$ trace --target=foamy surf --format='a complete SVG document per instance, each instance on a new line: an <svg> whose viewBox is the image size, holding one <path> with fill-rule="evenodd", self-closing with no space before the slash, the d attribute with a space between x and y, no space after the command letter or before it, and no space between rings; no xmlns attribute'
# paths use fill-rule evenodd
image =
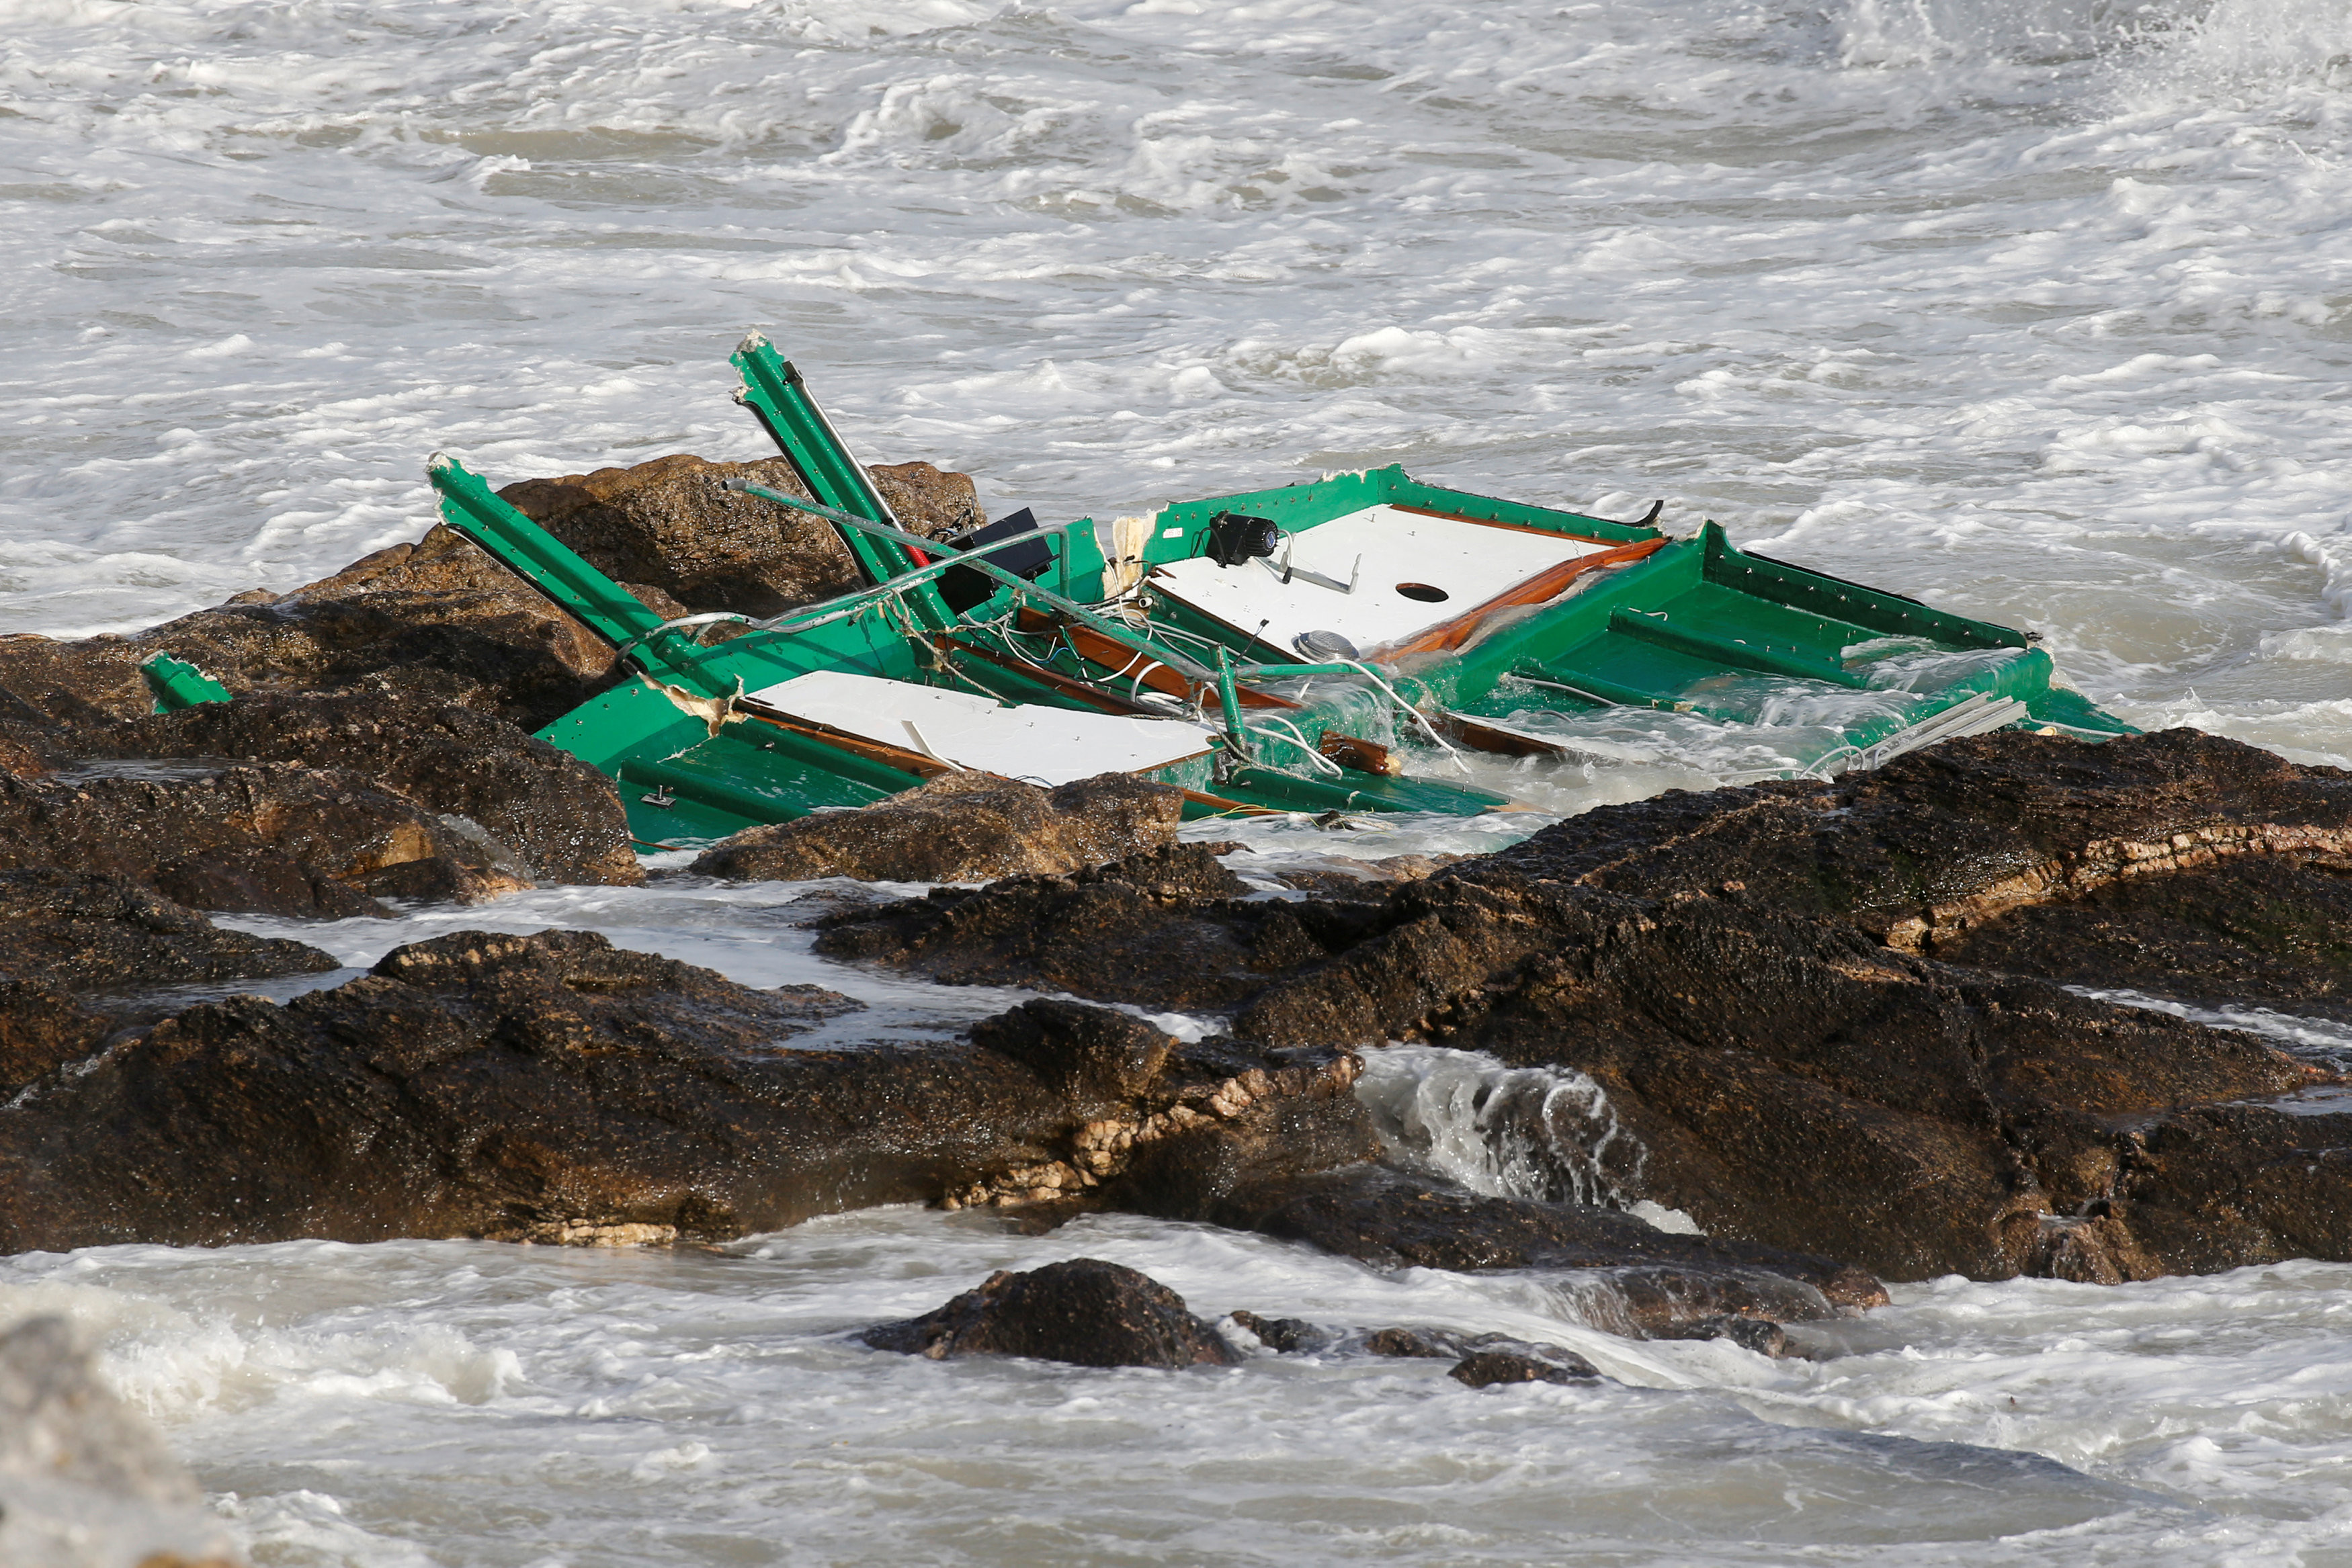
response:
<svg viewBox="0 0 2352 1568"><path fill-rule="evenodd" d="M791 344L866 451L971 470L990 507L1067 517L1390 460L1468 487L1631 516L1664 494L1674 527L1714 515L1743 543L2039 632L2077 684L2137 724L2192 723L2320 763L2352 760L2345 589L2352 546L2343 214L2352 203L2344 9L2325 0L2240 0L2130 12L2059 0L1847 0L1821 13L1661 0L1620 5L963 4L198 5L46 0L13 6L0 52L0 262L12 284L0 405L0 629L65 633L141 627L256 585L286 590L426 526L423 455L445 445L503 481L691 450L717 459L764 450L726 396L725 348L750 323ZM2346 1270L2300 1264L2108 1289L2049 1282L1911 1285L1868 1319L1801 1331L1817 1361L1768 1361L1725 1343L1634 1343L1598 1332L1578 1279L1376 1271L1257 1238L1120 1218L1024 1239L970 1218L884 1209L709 1252L580 1252L453 1242L104 1250L0 1261L0 1312L64 1311L106 1335L110 1375L163 1423L261 1563L307 1565L975 1562L2321 1563L2347 1552ZM903 1362L854 1346L850 1329L929 1307L987 1272L1086 1252L1144 1268L1213 1316L1240 1307L1362 1327L1416 1322L1571 1344L1620 1383L1465 1393L1434 1364L1289 1357L1203 1376ZM352 965L449 929L584 926L762 985L816 981L868 1001L859 1030L950 1031L1015 998L838 969L809 953L797 889L564 889L300 933ZM1399 853L1478 853L1591 805L1802 763L1803 714L1752 745L1592 728L1587 759L1482 777L1544 810L1507 819L1218 825L1272 871ZM1410 1052L1379 1059L1402 1156L1498 1193L1584 1182L1643 1213L1582 1086ZM2216 1010L2325 1055L2326 1029Z"/></svg>

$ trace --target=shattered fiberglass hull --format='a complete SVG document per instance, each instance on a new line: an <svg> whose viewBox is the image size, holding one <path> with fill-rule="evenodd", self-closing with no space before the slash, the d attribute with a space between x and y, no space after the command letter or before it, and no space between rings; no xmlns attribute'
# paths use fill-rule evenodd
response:
<svg viewBox="0 0 2352 1568"><path fill-rule="evenodd" d="M702 645L712 614L665 622L446 457L431 466L444 517L623 651L641 672L541 732L618 780L635 833L648 843L686 845L824 810L866 805L953 768L978 768L1050 784L1116 769L1187 789L1189 813L1400 810L1478 814L1515 803L1457 779L1463 752L1643 761L1695 747L1749 759L1756 778L1863 768L1933 740L2010 726L2052 727L2094 739L2131 731L2065 686L2029 635L1735 549L1713 522L1692 536L1420 484L1393 465L1274 489L1172 504L1151 517L1063 525L964 549L905 533L788 364L756 336L737 353L744 402L773 434L815 502L744 485L738 505L795 507L833 520L871 586ZM987 596L950 609L940 581L958 567ZM1019 548L1031 565L1019 576L989 559Z"/></svg>

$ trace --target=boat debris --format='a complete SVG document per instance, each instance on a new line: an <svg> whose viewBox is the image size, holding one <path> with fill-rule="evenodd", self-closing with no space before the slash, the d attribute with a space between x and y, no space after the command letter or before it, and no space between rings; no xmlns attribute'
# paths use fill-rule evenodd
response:
<svg viewBox="0 0 2352 1568"><path fill-rule="evenodd" d="M808 496L730 477L738 505L793 510L833 525L866 581L862 588L765 618L712 611L664 619L445 455L428 465L444 519L615 648L640 674L570 711L539 735L615 779L640 839L683 845L894 796L951 770L981 770L1051 787L1107 772L1128 773L1184 790L1187 815L1397 811L1465 815L1524 809L1509 795L1474 781L1471 754L1589 767L1658 761L1695 737L1755 755L1758 777L1816 777L1873 767L1937 741L2019 726L2097 738L2136 732L2062 683L2033 636L1736 548L1713 520L1681 538L1659 530L1663 501L1632 523L1423 484L1393 465L1272 489L1171 503L1151 516L1042 525L1028 509L941 539L907 530L790 364L756 333L735 352L739 394L788 458ZM200 676L161 658L150 669L160 709L215 699Z"/></svg>

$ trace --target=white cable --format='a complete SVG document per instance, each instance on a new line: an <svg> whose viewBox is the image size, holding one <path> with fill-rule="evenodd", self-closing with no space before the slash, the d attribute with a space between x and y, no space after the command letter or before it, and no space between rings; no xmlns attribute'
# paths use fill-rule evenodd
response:
<svg viewBox="0 0 2352 1568"><path fill-rule="evenodd" d="M1347 664L1361 673L1384 693L1418 724L1434 743L1446 752L1458 768L1466 775L1470 771L1458 751L1444 740L1424 716L1407 703L1380 676L1360 662L1342 659L1336 662Z"/></svg>
<svg viewBox="0 0 2352 1568"><path fill-rule="evenodd" d="M1261 738L1281 740L1292 745L1307 754L1318 767L1338 777L1342 771L1339 767L1300 739L1245 724L1244 727L1246 732Z"/></svg>
<svg viewBox="0 0 2352 1568"><path fill-rule="evenodd" d="M1319 749L1308 747L1305 741L1303 734L1293 723L1277 715L1265 715L1265 722L1281 725L1310 756L1336 777L1343 771L1340 768L1320 753ZM1255 731L1255 726L1246 726Z"/></svg>

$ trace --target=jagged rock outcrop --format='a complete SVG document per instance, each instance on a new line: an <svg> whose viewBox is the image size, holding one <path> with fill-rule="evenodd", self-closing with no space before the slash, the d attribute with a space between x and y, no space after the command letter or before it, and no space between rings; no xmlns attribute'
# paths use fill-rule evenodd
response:
<svg viewBox="0 0 2352 1568"><path fill-rule="evenodd" d="M2292 764L2270 751L2195 730L2178 729L2091 746L2052 736L2006 732L1934 747L1878 770L1827 783L1789 783L1667 795L1593 812L1479 862L1534 880L1666 899L1724 894L1853 923L1896 949L1965 963L1970 952L2034 974L2053 966L2104 974L2100 957L2132 942L2132 927L2198 933L2181 967L2143 957L2143 978L2171 970L2184 988L2261 1001L2286 968L2303 972L2286 993L2326 995L2352 956L2352 906L2344 874L2352 872L2352 772ZM2224 972L2200 985L2196 968L2219 964Z"/></svg>
<svg viewBox="0 0 2352 1568"><path fill-rule="evenodd" d="M1466 1268L1606 1267L1620 1270L1626 1332L1643 1333L1707 1315L1810 1318L1880 1300L1874 1281L1822 1260L1659 1233L1622 1215L1464 1194L1375 1169L1382 1147L1354 1093L1358 1058L1334 1050L1254 1051L1220 1039L1181 1043L1124 1011L1037 999L974 1026L968 1040L803 1049L792 1039L857 1005L808 987L762 992L580 932L523 937L463 933L395 949L365 977L280 1004L245 995L188 1008L0 1104L0 1251L138 1241L206 1245L314 1236L352 1240L446 1234L589 1244L726 1238L845 1208L911 1200L1064 1214L1102 1207L1252 1228L1376 1261Z"/></svg>
<svg viewBox="0 0 2352 1568"><path fill-rule="evenodd" d="M0 635L0 773L40 765L43 732L147 714L153 705L138 666L159 651L196 665L234 692L340 692L376 678L410 695L464 705L536 731L621 677L611 647L463 537L436 522L415 544L395 544L284 595L257 589L136 634L59 640L35 634ZM853 562L832 528L818 519L722 492L719 481L737 474L790 493L805 495L785 460L719 465L681 454L625 469L518 483L500 493L606 572L664 610L731 610L764 616L858 586ZM929 535L983 520L969 477L919 462L869 470L908 528Z"/></svg>
<svg viewBox="0 0 2352 1568"><path fill-rule="evenodd" d="M2250 1036L2091 999L2036 977L1938 961L1988 947L2008 921L2062 904L2100 918L2043 925L2031 967L2081 980L2086 954L2134 920L2201 911L2200 937L2278 977L2268 995L2327 998L2343 976L2330 934L2352 821L2352 778L2209 737L2177 731L2096 747L2016 733L1948 743L1853 780L1677 795L1588 813L1500 853L1350 898L1248 903L1208 879L1168 879L1160 862L935 894L822 921L820 950L963 982L1035 985L1155 1006L1231 1010L1236 1038L1260 1047L1354 1046L1421 1039L1591 1076L1623 1129L1612 1186L1693 1214L1712 1235L1850 1260L1889 1277L2035 1272L2103 1281L2301 1255L2352 1258L2352 1153L2332 1119L2260 1103L2327 1076ZM2276 907L2228 907L2231 878L2291 879Z"/></svg>
<svg viewBox="0 0 2352 1568"><path fill-rule="evenodd" d="M1141 1366L1172 1369L1237 1364L1242 1359L1212 1326L1192 1313L1180 1295L1135 1269L1083 1257L1022 1272L1000 1270L975 1288L916 1318L876 1326L859 1336L871 1347L936 1359L982 1354L1018 1355L1095 1367Z"/></svg>
<svg viewBox="0 0 2352 1568"><path fill-rule="evenodd" d="M530 884L520 867L502 863L497 846L358 775L280 763L248 766L135 760L90 763L31 779L0 775L0 869L55 868L127 878L180 903L198 909L331 918L388 913L381 899L396 897L475 902Z"/></svg>
<svg viewBox="0 0 2352 1568"><path fill-rule="evenodd" d="M357 775L446 819L453 831L488 835L493 859L507 861L533 881L632 885L643 880L617 793L604 774L492 715L391 686L335 695L258 695L83 729L73 738L83 756L291 763Z"/></svg>
<svg viewBox="0 0 2352 1568"><path fill-rule="evenodd" d="M1599 1373L1584 1357L1559 1351L1549 1356L1496 1348L1474 1352L1450 1369L1449 1376L1473 1389L1502 1385L1538 1382L1569 1384L1598 1378Z"/></svg>
<svg viewBox="0 0 2352 1568"><path fill-rule="evenodd" d="M746 829L703 852L690 868L697 873L739 880L802 880L835 876L873 881L971 883L1025 873L1060 873L1166 846L1173 841L1183 802L1182 791L1125 774L1109 773L1049 789L972 770L944 773L917 789L853 811L827 811L789 822Z"/></svg>
<svg viewBox="0 0 2352 1568"><path fill-rule="evenodd" d="M124 994L140 988L325 972L339 967L333 956L299 943L223 929L196 913L123 878L42 867L0 873L0 1093L11 1092L58 1065L82 1058L98 1048L126 1010Z"/></svg>
<svg viewBox="0 0 2352 1568"><path fill-rule="evenodd" d="M75 726L147 714L153 705L138 666L159 651L194 664L237 694L257 690L327 692L387 674L404 690L496 714L529 731L540 727L604 688L616 674L612 649L464 538L437 524L418 542L380 549L328 578L279 596L259 589L136 634L62 641L27 634L0 636L0 716L43 726Z"/></svg>
<svg viewBox="0 0 2352 1568"><path fill-rule="evenodd" d="M499 491L501 497L614 580L656 590L692 612L726 611L761 618L859 587L856 566L834 527L818 517L727 491L723 482L739 478L805 499L810 496L787 460L781 457L746 463L709 462L690 455L671 455L629 467L516 483ZM970 478L915 463L869 470L905 528L928 536L982 519Z"/></svg>
<svg viewBox="0 0 2352 1568"><path fill-rule="evenodd" d="M395 949L365 977L279 1005L248 995L198 1005L112 1046L88 1070L43 1081L0 1109L0 1251L133 1241L209 1244L309 1236L352 1239L451 1235L578 1241L726 1237L877 1202L1027 1200L1081 1195L1159 1137L1292 1093L1346 1097L1348 1057L1314 1051L1279 1060L1178 1044L1129 1015L1070 1003L1034 1002L968 1040L800 1050L790 1040L857 1005L810 987L760 992L683 963L619 950L593 934L551 932L527 937L467 932Z"/></svg>
<svg viewBox="0 0 2352 1568"><path fill-rule="evenodd" d="M1251 890L1202 844L1186 842L1065 874L1011 877L982 889L937 889L927 897L852 911L818 922L817 951L830 957L882 962L948 984L1024 985L1157 1008L1211 1009L1234 1007L1301 964L1327 958L1369 931L1384 906L1370 890L1357 902L1327 899L1279 904L1244 902Z"/></svg>
<svg viewBox="0 0 2352 1568"><path fill-rule="evenodd" d="M196 1482L152 1426L110 1390L97 1375L86 1340L62 1317L37 1315L0 1332L0 1561L14 1568L234 1568L235 1555L225 1529L206 1510Z"/></svg>

